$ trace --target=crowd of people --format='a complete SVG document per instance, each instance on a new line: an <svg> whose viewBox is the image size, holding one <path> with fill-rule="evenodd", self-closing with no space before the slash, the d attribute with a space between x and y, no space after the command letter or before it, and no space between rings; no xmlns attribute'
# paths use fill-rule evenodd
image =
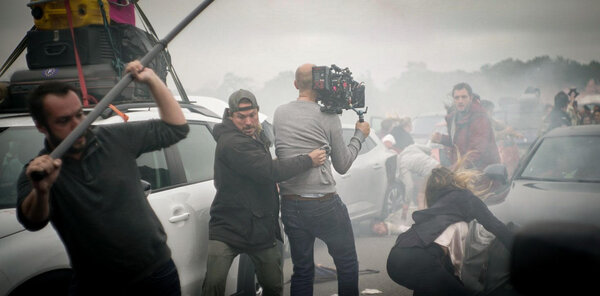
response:
<svg viewBox="0 0 600 296"><path fill-rule="evenodd" d="M586 125L595 124L600 124L600 99L594 102L580 106L578 102L579 93L576 88L571 88L567 91L561 91L556 94L554 98L554 105L548 107L550 110L547 115L543 119L543 124L541 132L544 133L549 131L557 127L566 126ZM591 96L596 95L600 96L600 91L596 91L597 87L593 88L589 87L589 85L594 85L594 79L592 79L586 88L586 94Z"/></svg>

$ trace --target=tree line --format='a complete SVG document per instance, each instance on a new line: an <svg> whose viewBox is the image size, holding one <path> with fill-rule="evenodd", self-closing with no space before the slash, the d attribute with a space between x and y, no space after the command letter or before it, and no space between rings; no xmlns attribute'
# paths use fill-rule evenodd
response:
<svg viewBox="0 0 600 296"><path fill-rule="evenodd" d="M481 97L495 102L504 97L520 97L528 87L540 88L542 102L551 103L555 94L562 89L576 87L581 93L589 79L600 79L600 62L592 61L587 64L559 56L554 58L547 56L539 56L526 61L509 58L493 64L483 65L478 71L468 72L464 71L440 72L429 70L424 63L408 63L405 71L398 73L398 76L387 81L382 88L378 88L370 76L355 73L355 80L366 82L367 105L369 109L367 116L412 116L426 112L443 112L444 105L451 102L450 92L453 85L459 82L468 82ZM271 116L277 106L295 99L298 92L293 88L294 72L290 70L281 72L258 88L252 78L238 76L233 73L227 73L220 85L215 88L202 88L192 92L200 95L211 96L226 100L231 93L240 88L248 88L255 92L260 101L261 112Z"/></svg>

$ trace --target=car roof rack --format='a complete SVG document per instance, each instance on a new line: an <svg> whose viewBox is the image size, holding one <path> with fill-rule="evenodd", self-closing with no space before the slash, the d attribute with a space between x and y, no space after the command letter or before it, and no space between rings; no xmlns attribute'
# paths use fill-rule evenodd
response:
<svg viewBox="0 0 600 296"><path fill-rule="evenodd" d="M188 110L191 112L200 114L209 117L218 118L222 117L205 107L185 102L178 102L180 105L180 107ZM127 111L131 109L142 108L154 108L158 106L155 102L139 102L137 103L128 103L116 105L114 106L120 111ZM105 119L115 115L115 112L110 108L108 108L102 112L100 116Z"/></svg>

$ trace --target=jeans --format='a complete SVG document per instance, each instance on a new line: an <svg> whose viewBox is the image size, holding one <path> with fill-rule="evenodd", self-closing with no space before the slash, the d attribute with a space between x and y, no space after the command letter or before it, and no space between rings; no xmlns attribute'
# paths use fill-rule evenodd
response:
<svg viewBox="0 0 600 296"><path fill-rule="evenodd" d="M291 296L302 296L313 295L314 271L314 246L315 238L319 238L327 245L329 253L332 257L336 266L338 283L338 292L339 296L352 295L358 295L358 264L352 227L347 208L336 193L332 198L321 200L308 201L304 200L289 200L283 199L281 209L285 233L288 237L293 265L293 274L291 278Z"/></svg>
<svg viewBox="0 0 600 296"><path fill-rule="evenodd" d="M208 245L207 269L205 279L203 283L202 292L202 296L224 295L227 276L234 258L242 252L231 247L224 242L213 240L209 240ZM243 252L248 255L254 264L257 278L263 289L263 295L267 296L283 294L283 284L282 255L280 246L277 244L270 248L261 250Z"/></svg>
<svg viewBox="0 0 600 296"><path fill-rule="evenodd" d="M173 296L181 296L181 287L177 269L171 258L168 262L160 267L149 276L133 283L125 284L116 284L113 282L101 282L92 280L84 280L79 278L77 274L74 275L69 288L69 296L90 295L124 295Z"/></svg>

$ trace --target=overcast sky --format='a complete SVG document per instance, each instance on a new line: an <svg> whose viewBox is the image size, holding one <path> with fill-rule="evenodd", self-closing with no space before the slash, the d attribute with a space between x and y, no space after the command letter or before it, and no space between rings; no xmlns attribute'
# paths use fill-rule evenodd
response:
<svg viewBox="0 0 600 296"><path fill-rule="evenodd" d="M276 0L216 0L183 31L169 46L175 67L185 86L192 89L205 85L218 85L227 72L246 77L252 77L258 85L284 71L293 71L300 63L311 62L322 65L335 64L350 68L356 76L369 75L381 86L390 78L399 76L409 62L423 62L430 70L441 71L465 70L475 71L485 64L495 63L507 58L527 60L539 55L561 56L585 63L600 59L600 0L535 0L531 1L515 0L494 1L490 0L464 1L428 0L415 1L317 0L290 1ZM0 6L0 58L2 63L33 24L27 0L2 0ZM179 0L141 0L140 4L160 36L164 36L201 1ZM13 69L26 68L23 57ZM0 80L9 80L5 74Z"/></svg>

